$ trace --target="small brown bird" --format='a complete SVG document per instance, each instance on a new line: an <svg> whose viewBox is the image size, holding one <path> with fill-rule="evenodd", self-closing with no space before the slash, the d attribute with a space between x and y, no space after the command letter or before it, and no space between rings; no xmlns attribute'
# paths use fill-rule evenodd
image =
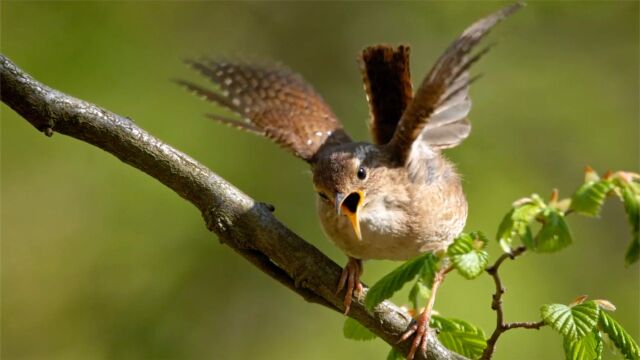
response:
<svg viewBox="0 0 640 360"><path fill-rule="evenodd" d="M445 249L463 229L467 215L467 203L455 167L440 154L441 150L459 145L470 134L470 124L467 118L471 107L468 89L473 80L468 73L469 67L488 51L488 47L471 56L470 51L494 25L520 8L522 4L514 4L474 23L443 53L414 94L409 73L409 48L405 46L393 47L382 45L365 48L359 60L371 115L371 130L374 143L352 141L326 103L301 76L283 68L207 60L186 62L220 88L213 92L189 82L178 80L180 84L201 97L228 108L242 117L243 121L215 115L209 117L232 126L269 137L310 164L313 174L313 184L318 195L317 209L321 223L328 236L349 258L338 285L338 291L346 288L344 300L345 314L349 311L353 296L361 296L362 260L373 259L407 260L421 254ZM430 314L426 309L402 339L416 333L410 354L411 359L419 346L424 350Z"/></svg>

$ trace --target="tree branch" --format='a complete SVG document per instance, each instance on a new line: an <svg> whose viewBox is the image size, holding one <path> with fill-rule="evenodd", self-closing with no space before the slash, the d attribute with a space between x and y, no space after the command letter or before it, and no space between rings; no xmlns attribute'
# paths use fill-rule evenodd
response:
<svg viewBox="0 0 640 360"><path fill-rule="evenodd" d="M484 270L494 279L496 290L492 298L491 308L496 311L496 326L491 336L487 341L487 345L480 359L485 360L491 359L495 350L496 344L500 336L506 331L517 328L538 329L545 325L544 321L534 322L520 322L504 323L504 313L502 303L502 297L506 290L499 275L498 271L503 262L508 259L512 260L521 255L528 249L524 246L519 246L510 253L505 253L500 256L493 265Z"/></svg>
<svg viewBox="0 0 640 360"><path fill-rule="evenodd" d="M159 140L139 127L130 119L117 115L88 102L71 97L36 81L1 54L0 65L1 100L32 124L35 128L49 136L56 132L76 138L103 149L128 164L150 175L190 202L201 211L208 229L218 235L221 241L273 278L310 302L319 304L339 312L343 311L342 296L334 293L342 269L317 249L288 229L273 216L269 207L257 202L193 159ZM362 299L352 305L349 315L355 319L385 341L406 355L410 345L409 341L396 344L402 334L410 325L412 318L405 312L387 300L370 312L365 311ZM435 360L466 359L448 350L433 335L428 339L428 354L418 354L417 358Z"/></svg>

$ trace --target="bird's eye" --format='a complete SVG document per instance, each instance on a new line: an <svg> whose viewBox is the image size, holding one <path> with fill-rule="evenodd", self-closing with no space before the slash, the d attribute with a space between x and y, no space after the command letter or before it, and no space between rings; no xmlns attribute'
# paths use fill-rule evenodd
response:
<svg viewBox="0 0 640 360"><path fill-rule="evenodd" d="M367 173L364 167L360 167L358 170L357 175L358 179L363 180L367 177Z"/></svg>
<svg viewBox="0 0 640 360"><path fill-rule="evenodd" d="M317 193L319 197L325 201L328 201L329 199L324 193L320 192Z"/></svg>

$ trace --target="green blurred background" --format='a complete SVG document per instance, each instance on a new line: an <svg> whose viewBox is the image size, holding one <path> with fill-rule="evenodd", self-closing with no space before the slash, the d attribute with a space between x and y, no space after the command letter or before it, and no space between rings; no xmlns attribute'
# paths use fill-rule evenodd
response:
<svg viewBox="0 0 640 360"><path fill-rule="evenodd" d="M96 148L58 134L48 139L2 104L2 358L7 359L364 359L384 359L388 346L379 340L362 344L342 339L342 316L308 303L268 278L219 242L207 231L197 210L159 183ZM314 213L314 195L307 166L266 140L206 121L201 114L216 110L168 81L176 77L200 80L180 63L183 58L209 54L280 61L301 72L328 101L355 139L367 139L367 108L355 59L362 47L380 42L411 44L414 86L449 42L474 20L506 4L501 2L316 3L128 2L1 2L1 52L45 84L132 118L142 127L206 165L256 199L274 204L278 218L342 265L346 258L324 238ZM638 2L534 2L498 27L486 43L500 42L473 70L486 75L473 86L472 135L461 147L447 152L462 172L471 210L466 230L482 230L492 235L513 200L537 191L546 196L555 186L566 196L582 181L582 168L588 164L600 171L611 169L639 170ZM609 299L619 307L615 314L635 338L639 339L639 267L624 267L623 257L630 235L621 204L609 200L600 219L570 218L576 244L556 255L527 255L504 267L506 317L511 321L537 320L542 303L568 302L580 294ZM453 274L442 289L435 307L444 315L466 319L492 332L495 317L489 306L493 284L487 276L468 282ZM495 359L562 359L561 340L549 327L538 331L518 330L507 333L500 341ZM392 262L368 261L363 281L371 284L398 264ZM494 260L499 248L491 243ZM394 299L404 303L404 293Z"/></svg>

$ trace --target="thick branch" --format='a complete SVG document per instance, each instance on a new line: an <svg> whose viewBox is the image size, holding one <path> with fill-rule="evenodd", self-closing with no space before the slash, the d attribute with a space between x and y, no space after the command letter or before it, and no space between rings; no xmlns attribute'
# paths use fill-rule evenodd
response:
<svg viewBox="0 0 640 360"><path fill-rule="evenodd" d="M202 213L208 228L219 236L221 240L260 269L310 302L317 303L342 313L342 296L334 293L341 271L340 267L318 250L288 229L271 214L269 207L257 202L196 161L154 137L139 127L130 119L117 115L90 103L74 98L41 84L25 73L4 56L0 55L1 99L36 128L49 136L56 132L76 138L101 148L128 164L150 175L196 206ZM371 314L365 310L361 300L352 305L349 315L406 355L410 344L406 342L396 344L402 334L409 326L412 320L409 315L390 302L383 302ZM459 355L451 352L440 344L435 337L430 336L428 346L427 359L465 359ZM418 358L425 358L422 353Z"/></svg>
<svg viewBox="0 0 640 360"><path fill-rule="evenodd" d="M493 277L496 290L492 298L491 308L496 311L496 326L491 336L487 341L487 345L480 360L487 360L491 358L495 350L496 344L500 336L506 331L517 328L538 329L545 325L543 321L535 322L520 322L504 323L504 312L502 304L502 296L506 290L502 283L498 270L504 261L508 259L514 259L523 254L526 250L526 246L519 246L510 253L505 253L500 256L493 265L486 269L487 273Z"/></svg>

